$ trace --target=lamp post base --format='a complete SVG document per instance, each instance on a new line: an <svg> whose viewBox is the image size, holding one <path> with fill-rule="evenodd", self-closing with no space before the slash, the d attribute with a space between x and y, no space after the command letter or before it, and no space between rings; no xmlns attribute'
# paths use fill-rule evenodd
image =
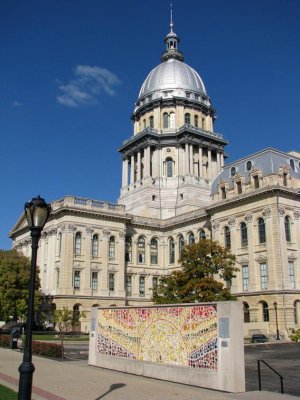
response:
<svg viewBox="0 0 300 400"><path fill-rule="evenodd" d="M18 370L20 374L19 385L18 400L30 400L31 398L32 388L33 372L35 371L35 367L31 361L25 361L20 365Z"/></svg>

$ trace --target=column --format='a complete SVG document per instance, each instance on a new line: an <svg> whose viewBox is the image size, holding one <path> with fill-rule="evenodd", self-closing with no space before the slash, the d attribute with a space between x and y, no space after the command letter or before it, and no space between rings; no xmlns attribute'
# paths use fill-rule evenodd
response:
<svg viewBox="0 0 300 400"><path fill-rule="evenodd" d="M202 179L203 175L203 156L202 147L199 146L199 177L201 177Z"/></svg>
<svg viewBox="0 0 300 400"><path fill-rule="evenodd" d="M132 154L131 157L131 163L130 178L130 184L132 185L134 182L134 154Z"/></svg>
<svg viewBox="0 0 300 400"><path fill-rule="evenodd" d="M207 170L208 174L207 178L210 179L212 175L212 170L211 155L211 151L212 150L208 149L208 168Z"/></svg>
<svg viewBox="0 0 300 400"><path fill-rule="evenodd" d="M159 165L159 177L162 178L163 174L163 170L162 155L162 150L160 147L158 150L158 157L159 161L158 159Z"/></svg>
<svg viewBox="0 0 300 400"><path fill-rule="evenodd" d="M123 163L122 178L122 187L127 187L128 185L128 158L124 158L126 159L123 159Z"/></svg>
<svg viewBox="0 0 300 400"><path fill-rule="evenodd" d="M179 149L177 146L176 151L176 171L175 173L178 178L179 174Z"/></svg>
<svg viewBox="0 0 300 400"><path fill-rule="evenodd" d="M224 157L223 153L221 154L220 155L221 169L225 168L224 167Z"/></svg>
<svg viewBox="0 0 300 400"><path fill-rule="evenodd" d="M149 177L150 175L150 147L149 145L146 149L146 177Z"/></svg>
<svg viewBox="0 0 300 400"><path fill-rule="evenodd" d="M185 150L184 154L185 160L185 174L186 176L189 172L189 147L188 143L185 143Z"/></svg>
<svg viewBox="0 0 300 400"><path fill-rule="evenodd" d="M220 154L217 150L217 171L218 173L221 169L220 158Z"/></svg>
<svg viewBox="0 0 300 400"><path fill-rule="evenodd" d="M190 163L189 167L190 173L192 175L194 175L193 168L193 146L194 145L190 144L189 149L189 165Z"/></svg>
<svg viewBox="0 0 300 400"><path fill-rule="evenodd" d="M141 179L141 153L142 152L138 151L137 156L137 181L140 181Z"/></svg>

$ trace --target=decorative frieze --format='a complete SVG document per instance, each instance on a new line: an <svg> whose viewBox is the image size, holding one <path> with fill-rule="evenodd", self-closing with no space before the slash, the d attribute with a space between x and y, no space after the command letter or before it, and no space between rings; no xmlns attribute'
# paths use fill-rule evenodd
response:
<svg viewBox="0 0 300 400"><path fill-rule="evenodd" d="M86 234L91 236L93 234L94 230L92 227L86 227Z"/></svg>
<svg viewBox="0 0 300 400"><path fill-rule="evenodd" d="M295 209L293 215L295 220L298 220L300 216L300 210Z"/></svg>
<svg viewBox="0 0 300 400"><path fill-rule="evenodd" d="M285 214L285 209L281 207L279 208L278 209L278 215L280 216L284 216Z"/></svg>
<svg viewBox="0 0 300 400"><path fill-rule="evenodd" d="M249 223L253 221L253 214L251 213L247 213L249 214L246 214L244 218L247 223Z"/></svg>
<svg viewBox="0 0 300 400"><path fill-rule="evenodd" d="M228 225L232 227L233 226L235 226L236 222L235 217L230 217L228 220Z"/></svg>
<svg viewBox="0 0 300 400"><path fill-rule="evenodd" d="M217 221L213 221L212 224L212 228L214 231L218 231L220 228L220 221L216 220Z"/></svg>
<svg viewBox="0 0 300 400"><path fill-rule="evenodd" d="M262 215L265 217L269 217L271 214L271 208L267 207L263 210Z"/></svg>
<svg viewBox="0 0 300 400"><path fill-rule="evenodd" d="M261 255L257 255L259 256L254 259L259 263L263 263L267 261L267 256L264 254L259 254Z"/></svg>

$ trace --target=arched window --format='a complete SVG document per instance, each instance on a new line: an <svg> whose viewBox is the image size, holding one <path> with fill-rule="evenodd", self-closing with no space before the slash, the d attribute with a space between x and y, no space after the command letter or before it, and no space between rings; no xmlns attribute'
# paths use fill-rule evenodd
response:
<svg viewBox="0 0 300 400"><path fill-rule="evenodd" d="M72 330L76 331L80 331L80 304L75 304L73 307L73 317Z"/></svg>
<svg viewBox="0 0 300 400"><path fill-rule="evenodd" d="M130 236L126 236L125 241L125 261L128 262L132 262L132 237Z"/></svg>
<svg viewBox="0 0 300 400"><path fill-rule="evenodd" d="M143 122L143 127L145 130L146 126L146 119L144 119Z"/></svg>
<svg viewBox="0 0 300 400"><path fill-rule="evenodd" d="M243 309L244 319L244 323L249 323L250 321L250 309L248 303L244 302L243 303Z"/></svg>
<svg viewBox="0 0 300 400"><path fill-rule="evenodd" d="M111 259L115 259L115 237L113 236L111 236L109 240L109 258Z"/></svg>
<svg viewBox="0 0 300 400"><path fill-rule="evenodd" d="M179 253L179 257L181 256L183 247L184 247L184 239L182 235L180 235L178 239L178 245Z"/></svg>
<svg viewBox="0 0 300 400"><path fill-rule="evenodd" d="M185 116L185 124L190 124L191 122L191 117L190 113L186 113Z"/></svg>
<svg viewBox="0 0 300 400"><path fill-rule="evenodd" d="M175 245L174 240L175 239L171 238L169 240L169 264L174 264L175 260Z"/></svg>
<svg viewBox="0 0 300 400"><path fill-rule="evenodd" d="M166 173L167 177L172 177L173 175L173 159L171 158L167 158L166 161Z"/></svg>
<svg viewBox="0 0 300 400"><path fill-rule="evenodd" d="M268 322L269 320L269 310L267 302L263 301L261 302L262 310L262 319L264 322Z"/></svg>
<svg viewBox="0 0 300 400"><path fill-rule="evenodd" d="M154 239L151 239L150 248L150 254L151 264L158 264L158 240L156 238L152 238Z"/></svg>
<svg viewBox="0 0 300 400"><path fill-rule="evenodd" d="M201 229L199 232L199 240L205 240L206 239L206 235L204 229Z"/></svg>
<svg viewBox="0 0 300 400"><path fill-rule="evenodd" d="M231 247L231 237L230 228L227 226L225 226L224 229L224 244L226 249L230 249Z"/></svg>
<svg viewBox="0 0 300 400"><path fill-rule="evenodd" d="M172 112L170 114L170 128L175 128L175 114L176 113Z"/></svg>
<svg viewBox="0 0 300 400"><path fill-rule="evenodd" d="M298 325L299 323L299 318L300 304L300 300L296 300L294 303L294 321L295 325Z"/></svg>
<svg viewBox="0 0 300 400"><path fill-rule="evenodd" d="M290 159L290 165L292 170L295 171L295 163L293 159Z"/></svg>
<svg viewBox="0 0 300 400"><path fill-rule="evenodd" d="M149 117L149 122L150 128L153 128L154 126L154 117L152 116Z"/></svg>
<svg viewBox="0 0 300 400"><path fill-rule="evenodd" d="M62 234L63 233L59 232L58 237L58 256L61 256L62 244Z"/></svg>
<svg viewBox="0 0 300 400"><path fill-rule="evenodd" d="M199 119L198 115L195 115L194 118L194 125L197 129L199 125Z"/></svg>
<svg viewBox="0 0 300 400"><path fill-rule="evenodd" d="M248 237L247 226L245 222L242 222L240 225L241 242L241 247L247 247L248 245Z"/></svg>
<svg viewBox="0 0 300 400"><path fill-rule="evenodd" d="M168 120L169 118L168 113L164 113L163 116L163 128L167 128L169 127Z"/></svg>
<svg viewBox="0 0 300 400"><path fill-rule="evenodd" d="M191 233L190 232L188 241L189 245L190 245L194 243L195 243L195 238L193 233Z"/></svg>
<svg viewBox="0 0 300 400"><path fill-rule="evenodd" d="M98 236L96 233L94 236L93 234L92 241L92 255L93 257L97 257L98 255L99 241Z"/></svg>
<svg viewBox="0 0 300 400"><path fill-rule="evenodd" d="M286 216L284 221L285 227L285 232L286 240L287 242L291 242L291 226L290 217L288 216Z"/></svg>
<svg viewBox="0 0 300 400"><path fill-rule="evenodd" d="M138 248L138 264L145 263L145 238L141 236L138 239L138 244L137 242Z"/></svg>
<svg viewBox="0 0 300 400"><path fill-rule="evenodd" d="M262 244L266 242L266 235L265 222L263 218L259 218L258 221L258 233L259 243Z"/></svg>
<svg viewBox="0 0 300 400"><path fill-rule="evenodd" d="M81 233L79 232L77 232L75 236L75 255L80 255L81 253L81 246L82 240Z"/></svg>

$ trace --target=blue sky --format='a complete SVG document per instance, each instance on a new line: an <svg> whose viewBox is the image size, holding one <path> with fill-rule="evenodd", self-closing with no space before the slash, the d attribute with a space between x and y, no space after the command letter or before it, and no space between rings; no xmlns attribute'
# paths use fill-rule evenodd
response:
<svg viewBox="0 0 300 400"><path fill-rule="evenodd" d="M49 202L69 194L108 201L116 201L119 195L121 176L121 160L117 150L121 142L132 135L131 115L140 87L150 70L158 64L164 47L163 39L169 30L169 1L159 0L140 1L68 0L43 0L39 1L3 0L0 6L0 131L1 135L0 158L1 178L0 217L0 248L8 249L12 246L7 234L22 212L24 203L39 194ZM266 147L274 147L283 151L300 150L299 138L300 90L300 0L216 0L212 2L173 0L174 29L181 39L180 47L187 63L198 71L217 111L218 118L215 129L231 142L226 149L231 161Z"/></svg>

